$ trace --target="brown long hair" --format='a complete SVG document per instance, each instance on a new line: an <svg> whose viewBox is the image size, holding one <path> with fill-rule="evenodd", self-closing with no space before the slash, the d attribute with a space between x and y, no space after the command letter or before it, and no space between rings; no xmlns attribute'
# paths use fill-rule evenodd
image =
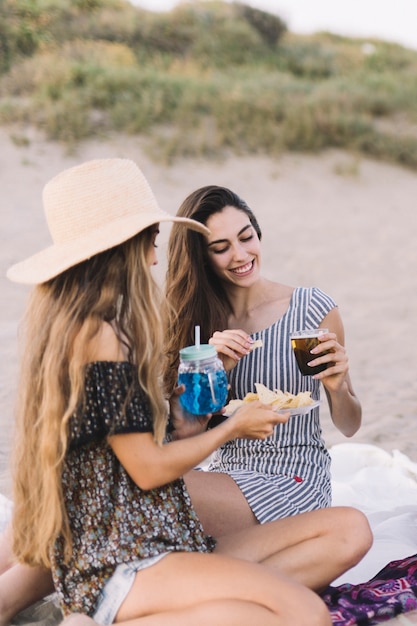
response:
<svg viewBox="0 0 417 626"><path fill-rule="evenodd" d="M68 420L84 399L84 374L87 357L84 348L99 330L104 320L111 322L120 339L128 348L129 359L137 368L137 380L147 394L153 414L155 440L161 444L165 432L167 415L165 402L161 389L161 358L163 347L163 328L159 290L151 274L147 259L153 236L151 227L122 244L73 267L47 282L35 287L29 300L22 328L25 340L16 414L16 436L14 460L14 482L13 549L17 559L28 564L50 566L50 550L59 535L63 535L67 558L71 552L71 537L63 500L61 477L64 459L68 444Z"/></svg>
<svg viewBox="0 0 417 626"><path fill-rule="evenodd" d="M170 393L175 385L177 373L179 349L194 343L194 325L200 325L201 342L206 343L215 331L226 329L231 311L231 305L222 283L213 271L208 260L206 239L203 235L187 229L182 229L174 224L170 234L168 245L168 266L166 276L166 299L171 308L167 315L167 324L165 340L165 348L167 357L164 378L166 393ZM206 225L210 216L221 211L228 205L246 213L260 240L263 235L255 216L244 200L228 188L210 185L198 189L190 194L183 202L177 212L177 216L188 217Z"/></svg>

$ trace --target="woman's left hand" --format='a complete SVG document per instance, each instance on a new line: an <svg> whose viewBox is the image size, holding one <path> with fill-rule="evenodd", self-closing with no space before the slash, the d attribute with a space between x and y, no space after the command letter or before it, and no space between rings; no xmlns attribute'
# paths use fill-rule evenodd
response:
<svg viewBox="0 0 417 626"><path fill-rule="evenodd" d="M320 344L311 350L313 360L309 362L309 365L314 366L320 365L324 363L328 364L325 370L315 375L314 378L321 381L328 391L336 391L342 386L346 379L346 376L349 370L349 362L345 347L339 343L336 333L332 332L327 332L319 336Z"/></svg>
<svg viewBox="0 0 417 626"><path fill-rule="evenodd" d="M173 427L172 438L175 440L182 439L194 436L206 430L208 423L212 416L212 414L202 415L197 415L187 412L181 405L179 399L185 388L183 384L175 388L169 400L170 408L170 420Z"/></svg>
<svg viewBox="0 0 417 626"><path fill-rule="evenodd" d="M349 437L355 434L361 425L361 405L355 394L351 383L349 371L349 362L344 344L344 329L339 311L336 307L327 314L322 323L323 328L328 328L330 332L324 333L319 338L321 343L311 351L316 358L310 362L313 366L322 363L328 363L328 368L313 377L322 382L325 390L333 423L345 436ZM328 354L322 354L328 350Z"/></svg>

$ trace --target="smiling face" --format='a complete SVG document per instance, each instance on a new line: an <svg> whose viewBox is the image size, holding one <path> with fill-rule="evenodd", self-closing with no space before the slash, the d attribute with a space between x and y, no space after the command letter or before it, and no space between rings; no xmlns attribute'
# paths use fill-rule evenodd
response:
<svg viewBox="0 0 417 626"><path fill-rule="evenodd" d="M261 261L261 250L259 238L247 215L242 211L232 206L227 206L220 212L215 213L210 216L206 224L211 233L208 239L207 253L213 272L223 281L238 286L247 287L251 285L259 278Z"/></svg>

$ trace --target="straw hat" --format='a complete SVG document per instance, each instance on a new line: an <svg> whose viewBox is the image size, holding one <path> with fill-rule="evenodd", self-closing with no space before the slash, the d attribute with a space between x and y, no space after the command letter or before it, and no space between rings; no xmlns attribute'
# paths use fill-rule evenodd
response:
<svg viewBox="0 0 417 626"><path fill-rule="evenodd" d="M42 283L56 276L65 270L103 251L122 243L153 224L166 221L179 222L203 234L209 234L209 230L203 225L192 219L172 216L161 210L145 177L133 161L126 159L117 158L93 160L63 171L46 184L43 191L43 202L48 227L53 241L52 245L25 260L10 267L6 276L14 282L30 284Z"/></svg>

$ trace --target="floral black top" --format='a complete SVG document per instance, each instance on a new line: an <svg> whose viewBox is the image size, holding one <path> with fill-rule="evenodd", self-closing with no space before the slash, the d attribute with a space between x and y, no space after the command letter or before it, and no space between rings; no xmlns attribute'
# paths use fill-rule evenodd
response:
<svg viewBox="0 0 417 626"><path fill-rule="evenodd" d="M127 362L103 362L93 362L87 366L85 383L86 401L84 410L74 414L70 422L70 443L62 478L64 498L72 534L73 551L70 563L64 564L62 540L58 540L52 553L52 572L59 600L64 614L77 611L93 616L101 590L119 564L169 551L188 551L211 552L215 545L214 539L205 534L194 510L182 479L148 491L141 490L130 478L107 443L107 435L134 432L152 432L152 419L148 400L142 389L137 384L132 395L127 394L135 373L133 366Z"/></svg>

